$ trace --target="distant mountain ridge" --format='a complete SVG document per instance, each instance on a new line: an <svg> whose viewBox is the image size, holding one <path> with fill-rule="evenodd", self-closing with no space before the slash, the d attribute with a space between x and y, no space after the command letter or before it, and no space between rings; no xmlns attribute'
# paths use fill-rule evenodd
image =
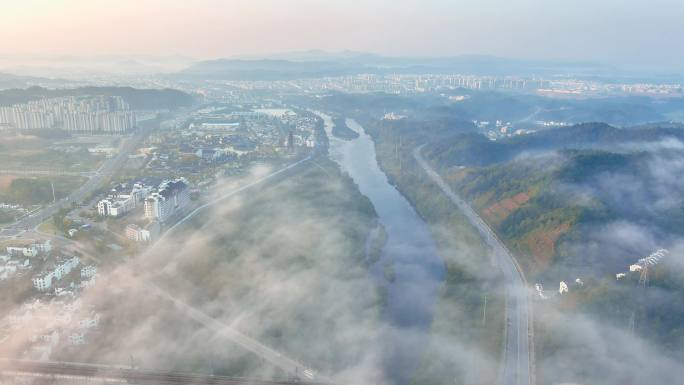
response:
<svg viewBox="0 0 684 385"><path fill-rule="evenodd" d="M315 50L264 56L252 56L209 60L197 62L186 69L170 76L185 78L195 78L237 80L289 80L299 78L313 78L329 76L340 76L369 73L376 74L401 73L405 74L428 73L463 73L485 75L549 75L568 72L587 75L605 72L605 67L594 63L577 61L571 62L511 59L480 55L441 57L392 57L360 52L346 51L336 53Z"/></svg>

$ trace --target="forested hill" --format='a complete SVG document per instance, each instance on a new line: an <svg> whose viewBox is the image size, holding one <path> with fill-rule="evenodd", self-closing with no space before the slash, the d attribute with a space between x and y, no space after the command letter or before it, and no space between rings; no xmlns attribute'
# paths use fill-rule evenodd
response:
<svg viewBox="0 0 684 385"><path fill-rule="evenodd" d="M684 128L679 125L654 125L631 128L618 128L602 123L587 123L568 127L541 131L533 134L513 137L497 141L491 141L481 134L471 133L462 134L430 145L426 150L427 155L442 165L447 166L463 165L468 166L484 166L508 161L525 152L585 148L602 148L635 142L645 143L663 140L670 138L684 140Z"/></svg>
<svg viewBox="0 0 684 385"><path fill-rule="evenodd" d="M96 95L115 96L120 96L134 109L173 109L192 105L194 101L192 95L178 90L170 89L138 89L130 87L82 87L70 89L50 89L39 87L32 87L24 89L10 89L0 91L0 106L24 103L45 97L48 98L68 96Z"/></svg>

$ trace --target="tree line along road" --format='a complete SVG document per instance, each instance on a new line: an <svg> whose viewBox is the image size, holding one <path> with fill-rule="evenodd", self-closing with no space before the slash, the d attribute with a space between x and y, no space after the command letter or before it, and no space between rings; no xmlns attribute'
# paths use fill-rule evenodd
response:
<svg viewBox="0 0 684 385"><path fill-rule="evenodd" d="M505 334L500 381L501 385L534 385L534 376L531 367L533 360L533 350L530 351L532 331L530 327L530 316L531 312L526 281L513 255L481 217L472 209L470 205L457 195L438 173L434 171L421 155L423 145L413 149L413 156L419 165L427 175L465 216L468 220L477 230L483 239L490 247L496 263L504 275L507 284Z"/></svg>

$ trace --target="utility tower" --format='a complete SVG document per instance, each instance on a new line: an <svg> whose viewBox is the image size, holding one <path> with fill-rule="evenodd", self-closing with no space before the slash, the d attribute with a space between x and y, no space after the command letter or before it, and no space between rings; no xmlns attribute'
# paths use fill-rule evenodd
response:
<svg viewBox="0 0 684 385"><path fill-rule="evenodd" d="M642 269L640 273L640 277L638 282L638 286L644 288L647 286L649 277L649 264L645 264Z"/></svg>
<svg viewBox="0 0 684 385"><path fill-rule="evenodd" d="M667 249L659 249L646 257L638 260L636 264L630 266L630 271L639 271L639 280L637 286L641 288L640 297L645 298L645 290L649 282L650 268L658 264L662 258L666 256L669 252ZM632 334L635 330L637 325L637 317L639 312L641 316L644 312L643 306L646 304L642 303L643 304L637 304L631 315L629 322L629 327Z"/></svg>

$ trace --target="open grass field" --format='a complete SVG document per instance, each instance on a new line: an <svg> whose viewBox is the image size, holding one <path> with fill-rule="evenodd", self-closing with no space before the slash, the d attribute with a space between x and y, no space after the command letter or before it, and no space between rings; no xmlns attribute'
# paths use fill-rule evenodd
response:
<svg viewBox="0 0 684 385"><path fill-rule="evenodd" d="M50 203L55 199L60 199L66 196L84 183L88 178L76 176L67 176L63 175L59 176L40 177L9 175L4 175L0 174L0 202L14 204L18 204L26 206ZM54 188L54 197L53 194L53 186Z"/></svg>
<svg viewBox="0 0 684 385"><path fill-rule="evenodd" d="M70 171L77 172L95 170L102 162L105 156L98 154L91 154L87 149L98 145L105 146L116 145L119 138L115 137L92 137L48 138L5 132L0 143L0 170L25 170L29 169Z"/></svg>

